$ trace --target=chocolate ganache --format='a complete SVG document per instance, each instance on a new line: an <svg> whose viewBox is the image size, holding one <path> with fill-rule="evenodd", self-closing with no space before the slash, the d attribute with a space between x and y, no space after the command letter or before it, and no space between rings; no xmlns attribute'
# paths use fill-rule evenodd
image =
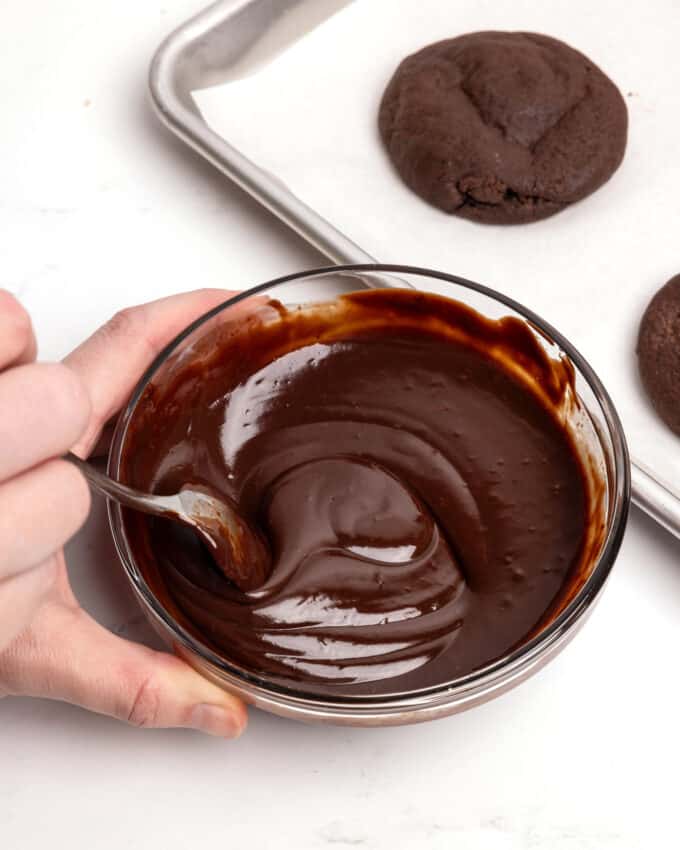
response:
<svg viewBox="0 0 680 850"><path fill-rule="evenodd" d="M262 530L272 554L269 575L261 586L243 593L220 572L192 532L174 523L125 513L126 533L147 583L177 621L225 659L250 674L276 684L321 694L382 694L429 687L454 679L504 655L534 632L564 596L584 556L591 512L585 471L571 437L557 413L573 375L569 363L549 358L528 325L514 317L493 321L450 299L407 290L374 290L348 294L326 304L294 309L264 299L255 310L214 326L165 375L147 386L128 428L122 466L123 481L161 493L175 492L188 481L209 486L234 500L245 517Z"/></svg>

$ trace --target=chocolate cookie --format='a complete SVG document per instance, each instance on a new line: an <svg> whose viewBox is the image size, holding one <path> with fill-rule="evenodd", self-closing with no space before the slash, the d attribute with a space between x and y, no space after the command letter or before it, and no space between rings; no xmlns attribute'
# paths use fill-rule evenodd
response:
<svg viewBox="0 0 680 850"><path fill-rule="evenodd" d="M680 434L680 274L670 280L658 291L649 304L644 314L640 325L637 349L639 369L643 384L654 407L659 415L673 431Z"/></svg>
<svg viewBox="0 0 680 850"><path fill-rule="evenodd" d="M379 111L379 130L390 157L405 183L428 202L450 213L487 223L519 223L547 217L591 193L609 179L623 158L627 134L627 109L618 88L587 57L558 40L539 34L516 32L477 32L433 44L404 59L386 88Z"/></svg>

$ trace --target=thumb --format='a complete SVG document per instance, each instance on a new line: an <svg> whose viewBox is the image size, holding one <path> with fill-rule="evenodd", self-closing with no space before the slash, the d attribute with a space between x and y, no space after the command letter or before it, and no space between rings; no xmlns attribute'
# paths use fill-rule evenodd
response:
<svg viewBox="0 0 680 850"><path fill-rule="evenodd" d="M0 654L0 693L58 699L142 727L185 727L228 738L238 737L247 725L246 708L239 699L203 678L187 664L174 656L127 641L108 632L81 609L68 607L62 603L47 603L39 612L28 629Z"/></svg>

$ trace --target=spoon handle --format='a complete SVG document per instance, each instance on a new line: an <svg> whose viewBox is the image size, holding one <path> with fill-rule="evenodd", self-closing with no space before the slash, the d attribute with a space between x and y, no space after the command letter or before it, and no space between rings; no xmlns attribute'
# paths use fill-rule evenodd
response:
<svg viewBox="0 0 680 850"><path fill-rule="evenodd" d="M145 513L160 516L168 516L168 514L183 514L182 506L177 496L162 496L147 494L117 482L90 464L68 451L63 457L79 469L93 490L123 505Z"/></svg>

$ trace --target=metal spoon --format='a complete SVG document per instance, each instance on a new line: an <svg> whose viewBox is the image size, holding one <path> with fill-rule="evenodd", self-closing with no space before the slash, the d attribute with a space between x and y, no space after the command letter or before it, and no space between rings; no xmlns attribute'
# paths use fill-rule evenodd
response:
<svg viewBox="0 0 680 850"><path fill-rule="evenodd" d="M175 495L162 496L142 492L117 482L90 464L69 452L63 457L81 471L91 488L127 507L149 514L179 522L193 529L207 547L220 570L243 591L255 589L265 582L270 570L270 555L261 534L239 514L235 506L224 496L203 485L187 484Z"/></svg>

